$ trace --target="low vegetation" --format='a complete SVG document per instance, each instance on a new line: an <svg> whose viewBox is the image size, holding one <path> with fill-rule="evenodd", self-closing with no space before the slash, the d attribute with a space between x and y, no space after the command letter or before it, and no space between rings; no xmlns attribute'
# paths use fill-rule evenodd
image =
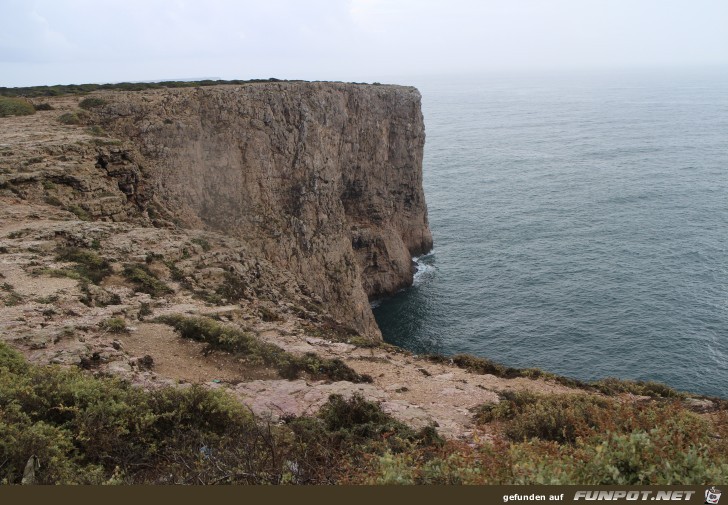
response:
<svg viewBox="0 0 728 505"><path fill-rule="evenodd" d="M56 258L58 261L75 263L71 270L77 273L79 277L95 284L99 284L104 278L112 273L111 266L108 260L103 259L94 251L86 248L70 247L59 248Z"/></svg>
<svg viewBox="0 0 728 505"><path fill-rule="evenodd" d="M728 475L728 413L724 409L706 417L684 410L678 401L662 400L636 404L592 395L541 396L527 393L506 393L497 404L483 406L477 414L477 423L488 426L496 441L471 444L442 440L431 426L417 432L383 412L379 406L356 395L348 400L334 394L315 417L287 417L282 424L271 424L255 417L249 410L222 392L195 387L142 390L115 379L92 377L76 369L32 366L5 344L0 343L0 481L11 484L20 483L26 462L35 455L41 463L35 477L40 484L141 484L146 483L209 484L232 483L257 484L333 484L337 483L420 484L674 484L701 485L724 481ZM174 318L189 336L201 331L208 335L220 332L212 323Z"/></svg>
<svg viewBox="0 0 728 505"><path fill-rule="evenodd" d="M533 379L547 379L560 384L570 387L587 387L586 384L580 381L543 371L537 368L532 368L522 369L510 367L494 362L488 359L474 356L467 354L459 354L449 357L438 355L430 355L426 358L432 362L441 363L451 363L470 372L480 374L489 374L503 378L516 378L521 377Z"/></svg>
<svg viewBox="0 0 728 505"><path fill-rule="evenodd" d="M0 117L27 115L35 114L36 110L30 102L21 98L13 98L0 96Z"/></svg>
<svg viewBox="0 0 728 505"><path fill-rule="evenodd" d="M651 381L644 382L642 381L631 381L612 378L608 378L592 383L591 386L601 393L612 396L619 394L628 393L640 396L645 396L661 398L684 398L686 395L673 389L666 385Z"/></svg>
<svg viewBox="0 0 728 505"><path fill-rule="evenodd" d="M80 101L79 106L83 109L89 110L98 107L105 105L107 103L106 100L96 97L89 97Z"/></svg>
<svg viewBox="0 0 728 505"><path fill-rule="evenodd" d="M249 410L226 394L197 387L160 389L145 391L114 379L92 377L77 369L33 366L5 344L0 344L0 481L6 484L20 484L26 462L35 455L41 464L35 475L38 484L232 484L337 483L345 480L370 458L389 453L396 454L437 440L431 429L417 433L383 413L378 405L355 396L349 400L333 395L317 417L288 418L284 424L272 424L252 416Z"/></svg>
<svg viewBox="0 0 728 505"><path fill-rule="evenodd" d="M66 207L66 211L67 210L75 215L79 219L85 221L90 221L92 218L90 214L84 209L78 205L73 204Z"/></svg>
<svg viewBox="0 0 728 505"><path fill-rule="evenodd" d="M173 292L171 288L158 278L156 274L152 271L148 265L140 263L133 263L124 265L123 275L135 286L135 291L149 294L154 298L160 297Z"/></svg>
<svg viewBox="0 0 728 505"><path fill-rule="evenodd" d="M251 332L227 326L208 318L172 315L159 317L158 320L175 328L182 337L205 342L213 349L219 349L236 354L251 364L275 368L284 379L296 379L303 373L313 379L324 379L334 381L350 381L355 383L372 382L372 378L366 375L360 375L340 360L323 358L313 353L307 353L299 357L287 352L279 347L261 340Z"/></svg>
<svg viewBox="0 0 728 505"><path fill-rule="evenodd" d="M191 239L191 242L196 244L200 246L203 250L205 252L209 252L212 248L210 242L206 239L202 237L198 237Z"/></svg>
<svg viewBox="0 0 728 505"><path fill-rule="evenodd" d="M685 398L686 394L675 390L666 385L655 382L632 381L613 378L609 378L590 383L558 375L535 368L520 369L506 366L487 359L465 354L459 354L450 357L439 355L427 355L427 359L432 362L453 364L472 373L481 374L489 374L502 378L516 378L543 379L569 387L595 392L599 392L611 396L627 393L639 396L646 396L656 398Z"/></svg>
<svg viewBox="0 0 728 505"><path fill-rule="evenodd" d="M16 292L13 286L5 281L0 287L0 301L2 301L5 306L9 307L14 306L20 304L24 300L23 296Z"/></svg>
<svg viewBox="0 0 728 505"><path fill-rule="evenodd" d="M123 318L116 317L110 318L103 321L98 325L105 330L112 333L124 333L129 331L127 327L126 322Z"/></svg>
<svg viewBox="0 0 728 505"><path fill-rule="evenodd" d="M42 97L68 95L83 95L94 91L107 90L134 91L154 89L211 86L225 84L243 84L267 82L282 82L278 79L272 78L268 79L236 80L212 80L190 81L176 81L129 83L92 84L19 87L0 87L0 96L15 97Z"/></svg>
<svg viewBox="0 0 728 505"><path fill-rule="evenodd" d="M236 302L247 298L250 296L247 292L247 286L245 282L240 276L230 272L226 272L223 283L216 289L216 294L217 294L230 302Z"/></svg>
<svg viewBox="0 0 728 505"><path fill-rule="evenodd" d="M58 121L63 124L68 125L79 125L83 122L79 114L72 112L67 112L58 117Z"/></svg>
<svg viewBox="0 0 728 505"><path fill-rule="evenodd" d="M704 484L724 481L728 474L728 413L724 409L710 419L687 411L676 401L653 401L641 404L582 394L541 396L526 392L504 394L499 403L482 406L476 414L476 421L482 425L488 424L501 441L475 448L450 446L435 457L428 457L418 452L381 458L369 481L382 483L563 484L609 484L618 485L649 484Z"/></svg>

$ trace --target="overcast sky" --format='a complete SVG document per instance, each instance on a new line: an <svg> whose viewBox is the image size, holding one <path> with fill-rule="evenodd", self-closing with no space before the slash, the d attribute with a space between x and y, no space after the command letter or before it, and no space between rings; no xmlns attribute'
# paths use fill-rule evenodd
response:
<svg viewBox="0 0 728 505"><path fill-rule="evenodd" d="M267 78L374 81L391 82L393 77L491 72L504 70L728 65L728 0L253 0L0 0L4 20L0 38L0 86L132 81L206 77L230 79Z"/></svg>

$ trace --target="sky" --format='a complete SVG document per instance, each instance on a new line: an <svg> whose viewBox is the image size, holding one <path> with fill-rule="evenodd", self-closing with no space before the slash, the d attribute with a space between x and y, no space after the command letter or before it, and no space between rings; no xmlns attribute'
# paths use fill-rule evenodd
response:
<svg viewBox="0 0 728 505"><path fill-rule="evenodd" d="M728 0L201 0L0 0L4 20L0 38L0 86L7 86L209 78L234 79L267 78L387 82L412 76L441 76L510 71L671 67L728 66Z"/></svg>

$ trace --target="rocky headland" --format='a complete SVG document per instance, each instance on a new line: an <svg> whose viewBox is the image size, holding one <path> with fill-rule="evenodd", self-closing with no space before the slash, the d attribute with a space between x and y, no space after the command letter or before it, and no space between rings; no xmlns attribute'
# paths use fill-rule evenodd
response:
<svg viewBox="0 0 728 505"><path fill-rule="evenodd" d="M79 367L96 376L116 376L146 389L194 384L228 392L258 415L273 420L316 413L332 394L357 395L379 403L384 411L413 428L435 427L442 436L471 442L493 439L496 428L476 421L476 412L483 404L494 405L513 392L602 396L604 391L536 370L516 371L473 359L418 356L384 344L369 305L371 299L396 292L413 281L412 257L433 247L422 186L422 158L425 135L419 92L412 87L329 83L276 82L189 88L96 92L82 98L72 95L32 99L49 105L28 116L0 117L0 340L23 353L31 363ZM709 415L720 408L718 400L680 397L687 408ZM630 403L665 396L648 388L644 394L618 389Z"/></svg>

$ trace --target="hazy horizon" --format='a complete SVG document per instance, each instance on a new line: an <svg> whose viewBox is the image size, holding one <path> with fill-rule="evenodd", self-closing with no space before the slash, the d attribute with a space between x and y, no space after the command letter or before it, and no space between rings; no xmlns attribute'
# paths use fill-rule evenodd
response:
<svg viewBox="0 0 728 505"><path fill-rule="evenodd" d="M88 0L7 0L4 10L8 22L0 36L0 86L20 86L202 78L239 79L265 78L383 82L423 76L544 70L588 70L728 66L728 3L720 0L552 0L470 1L342 0L239 2L212 0L207 2L112 0L101 3Z"/></svg>

